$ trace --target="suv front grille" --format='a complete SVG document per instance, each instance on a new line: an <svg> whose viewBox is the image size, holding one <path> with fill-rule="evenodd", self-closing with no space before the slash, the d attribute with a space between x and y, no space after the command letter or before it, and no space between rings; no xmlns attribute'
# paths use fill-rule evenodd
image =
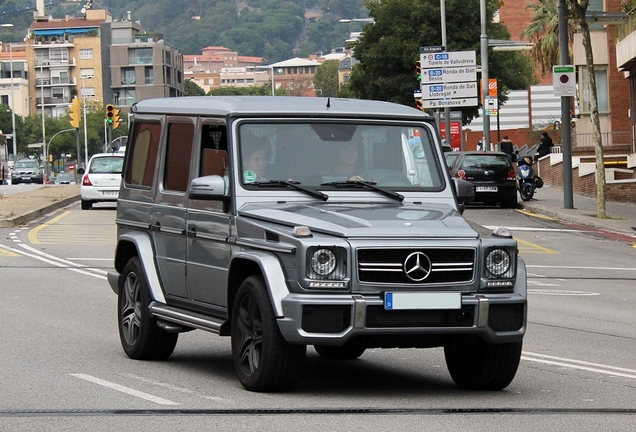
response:
<svg viewBox="0 0 636 432"><path fill-rule="evenodd" d="M434 249L358 249L357 258L358 280L363 283L410 284L427 285L439 284L468 283L474 279L475 257L475 250L464 248L436 248ZM418 266L422 268L415 269Z"/></svg>
<svg viewBox="0 0 636 432"><path fill-rule="evenodd" d="M474 321L474 306L464 306L458 310L385 310L383 306L367 306L367 311L366 326L369 328L392 328L425 327L469 327L473 325Z"/></svg>

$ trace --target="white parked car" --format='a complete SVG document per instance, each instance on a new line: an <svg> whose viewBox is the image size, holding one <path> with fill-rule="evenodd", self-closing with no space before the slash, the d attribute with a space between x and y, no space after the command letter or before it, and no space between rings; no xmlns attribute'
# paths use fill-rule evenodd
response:
<svg viewBox="0 0 636 432"><path fill-rule="evenodd" d="M110 201L116 202L118 198L124 157L124 153L102 153L93 155L89 161L86 171L82 169L78 170L82 177L80 185L81 207L84 211L90 209L94 203Z"/></svg>

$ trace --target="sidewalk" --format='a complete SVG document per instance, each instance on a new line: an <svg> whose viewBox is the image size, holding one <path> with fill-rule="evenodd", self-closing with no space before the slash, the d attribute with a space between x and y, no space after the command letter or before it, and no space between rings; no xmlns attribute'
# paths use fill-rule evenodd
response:
<svg viewBox="0 0 636 432"><path fill-rule="evenodd" d="M606 213L609 219L600 219L596 217L597 211L597 199L574 194L573 199L574 209L564 209L564 194L562 188L547 186L536 190L534 200L527 202L519 201L520 206L526 211L555 218L560 220L633 236L636 243L636 203L630 204L606 202ZM0 227L11 227L27 223L54 210L64 207L79 200L79 185L58 185L34 188L24 192L13 193L15 186L0 186Z"/></svg>
<svg viewBox="0 0 636 432"><path fill-rule="evenodd" d="M50 212L68 205L80 200L79 185L47 185L39 187L33 187L23 191L16 192L20 186L4 185L0 187L0 228L12 227L27 223Z"/></svg>
<svg viewBox="0 0 636 432"><path fill-rule="evenodd" d="M630 235L636 240L636 203L631 204L612 202L606 202L606 213L608 219L597 219L597 199L577 194L573 196L573 209L564 209L564 193L562 188L545 185L542 189L536 189L533 200L526 202L519 200L520 205L524 210L543 215L553 217L560 220L587 226Z"/></svg>

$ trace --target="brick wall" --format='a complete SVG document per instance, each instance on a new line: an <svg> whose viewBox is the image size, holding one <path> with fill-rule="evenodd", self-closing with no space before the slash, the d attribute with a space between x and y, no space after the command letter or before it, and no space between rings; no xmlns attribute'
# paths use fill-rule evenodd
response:
<svg viewBox="0 0 636 432"><path fill-rule="evenodd" d="M636 180L633 174L629 177L635 181L624 183L606 183L605 195L606 201L636 203ZM536 167L538 174L547 185L563 187L563 166L561 162L555 165L550 165L550 158L547 157L539 161L538 166ZM597 197L597 188L595 171L587 175L579 177L579 167L573 167L572 174L572 186L574 194L579 194L591 197ZM627 177L624 173L616 178L623 178Z"/></svg>

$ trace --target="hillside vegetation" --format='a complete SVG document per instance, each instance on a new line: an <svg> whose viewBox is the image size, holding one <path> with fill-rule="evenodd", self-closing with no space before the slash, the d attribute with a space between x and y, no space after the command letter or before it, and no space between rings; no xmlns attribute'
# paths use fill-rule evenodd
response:
<svg viewBox="0 0 636 432"><path fill-rule="evenodd" d="M166 43L184 54L199 54L202 48L209 46L225 46L244 55L264 57L270 63L297 56L306 57L312 52L329 50L334 47L343 46L351 31L360 31L360 24L356 23L348 25L338 23L339 18L355 18L368 16L362 0L190 0L186 1L162 0L94 0L93 8L102 7L108 9L114 19L124 19L130 10L133 21L139 20L148 32L162 33ZM32 20L32 11L19 11L27 7L32 8L36 0L0 0L0 15L4 10L12 13L3 15L3 23L13 23L14 29L0 29L0 41L22 41ZM46 14L58 19L68 15L82 17L80 10L85 2L46 0Z"/></svg>

